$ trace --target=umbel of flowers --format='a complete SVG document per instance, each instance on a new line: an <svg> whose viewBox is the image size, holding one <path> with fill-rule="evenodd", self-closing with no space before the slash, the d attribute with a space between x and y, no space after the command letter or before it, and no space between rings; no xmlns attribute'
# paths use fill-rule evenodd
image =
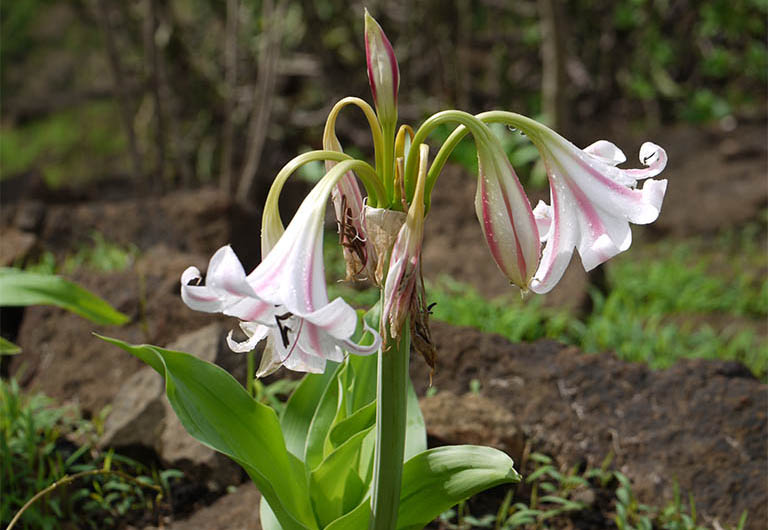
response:
<svg viewBox="0 0 768 530"><path fill-rule="evenodd" d="M630 223L648 224L658 217L668 181L655 179L668 160L664 149L650 142L641 145L639 157L644 169L619 169L626 158L617 146L603 139L582 150L546 126L516 113L495 110L474 116L458 110L439 111L416 128L397 122L399 71L393 48L378 23L365 12L365 50L374 107L356 97L343 98L330 110L323 137L323 149L296 156L277 174L264 207L261 231L262 262L247 273L229 246L222 247L211 258L204 281L199 270L190 266L181 277L181 295L190 309L236 316L246 340L227 338L232 351L246 352L267 341L256 376L268 375L281 367L308 373L279 418L220 370L188 355L147 346L133 347L114 341L146 361L166 377L168 397L188 431L204 443L232 457L245 468L262 492L261 518L264 528L394 529L421 528L441 512L482 489L520 479L510 458L494 449L472 446L444 447L427 451L424 426L407 372L411 351L420 353L434 369L437 354L431 340L421 266L422 232L430 208L430 195L452 150L467 133L472 135L479 160L474 208L492 259L510 282L526 292L546 293L557 284L576 249L587 271L630 247ZM381 288L381 302L365 314L339 298L328 301L323 260L323 219L329 198L333 203L348 279L367 279ZM488 124L501 123L522 131L538 149L549 179L550 201L532 207L499 140ZM375 151L373 163L346 155L334 131L338 114L348 106L358 107L369 123ZM286 228L279 216L278 199L285 181L304 163L324 160L327 172L308 195ZM436 127L448 123L457 127L432 158L426 140Z"/></svg>

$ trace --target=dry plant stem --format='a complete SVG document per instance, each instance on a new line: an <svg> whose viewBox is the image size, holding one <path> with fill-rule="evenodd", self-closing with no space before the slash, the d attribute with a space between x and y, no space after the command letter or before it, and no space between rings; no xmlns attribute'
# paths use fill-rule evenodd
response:
<svg viewBox="0 0 768 530"><path fill-rule="evenodd" d="M111 23L110 14L104 0L96 1L97 13L105 40L106 50L114 81L114 90L119 107L121 120L126 133L134 177L138 181L142 181L144 177L140 154L138 150L133 122L130 99L127 91L125 78L119 53L113 36L114 28Z"/></svg>
<svg viewBox="0 0 768 530"><path fill-rule="evenodd" d="M565 64L566 60L565 45L567 27L563 22L562 6L560 0L538 0L538 5L542 38L541 50L542 64L542 102L543 112L549 123L550 127L561 132L561 134L567 134L568 127L567 118L567 100L565 90L567 85Z"/></svg>
<svg viewBox="0 0 768 530"><path fill-rule="evenodd" d="M235 104L235 93L237 81L238 29L239 0L227 0L226 19L226 32L224 46L225 78L225 113L222 137L221 176L220 186L223 192L228 196L232 193L232 164L234 133L234 126L233 115Z"/></svg>
<svg viewBox="0 0 768 530"><path fill-rule="evenodd" d="M266 35L266 42L262 47L259 54L259 69L254 108L251 118L248 134L248 148L245 164L242 171L236 194L236 200L243 204L247 202L261 158L272 107L272 102L276 84L283 25L282 21L285 2L278 0L276 6L273 0L265 0L262 9L262 19L263 27L269 28Z"/></svg>
<svg viewBox="0 0 768 530"><path fill-rule="evenodd" d="M164 116L163 101L160 93L159 76L159 60L155 37L157 30L157 17L156 0L145 0L146 8L143 26L144 56L145 62L145 74L148 78L155 104L155 117L156 121L155 140L157 152L156 164L151 185L154 192L162 189L166 162L166 126Z"/></svg>
<svg viewBox="0 0 768 530"><path fill-rule="evenodd" d="M408 326L403 326L399 337L395 339L391 337L387 326L386 346L378 353L377 408L376 417L376 443L373 481L371 530L390 530L396 527L399 506L405 445L407 402L407 383L409 375L410 338Z"/></svg>
<svg viewBox="0 0 768 530"><path fill-rule="evenodd" d="M153 489L157 492L156 503L162 498L162 488L156 485L143 483L135 478L122 472L118 471L103 469L79 472L73 475L66 475L59 480L37 493L24 504L7 526L5 530L11 530L28 508L38 500L58 487L63 486L83 477L99 475L113 475L118 476L141 487L145 487Z"/></svg>

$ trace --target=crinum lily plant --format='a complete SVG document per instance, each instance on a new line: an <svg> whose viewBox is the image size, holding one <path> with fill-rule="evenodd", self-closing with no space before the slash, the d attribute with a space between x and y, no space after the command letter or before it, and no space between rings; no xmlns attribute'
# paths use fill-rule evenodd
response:
<svg viewBox="0 0 768 530"><path fill-rule="evenodd" d="M631 246L630 223L650 223L658 217L667 181L650 179L665 169L666 153L660 146L645 142L639 153L645 169L619 169L626 157L615 145L603 139L582 150L542 124L513 112L493 111L474 116L456 109L430 116L417 130L397 123L399 72L392 46L376 21L365 13L365 42L368 74L375 108L355 96L342 99L329 111L322 149L295 157L277 174L266 202L261 231L262 262L248 274L228 245L212 256L205 278L192 266L181 276L181 296L190 309L238 317L244 340L227 337L231 350L245 352L266 341L256 377L269 374L281 367L307 373L280 416L256 400L227 373L190 355L150 346L132 346L113 341L153 366L166 379L167 395L186 429L203 443L235 459L248 473L262 493L261 522L266 529L420 529L442 512L484 488L520 480L509 457L496 449L474 446L427 448L424 424L408 374L410 353L417 352L435 369L436 352L431 340L420 259L424 221L429 211L431 193L452 150L467 133L472 135L479 159L475 210L491 256L502 273L520 289L543 293L556 286L576 248L587 271ZM328 300L323 263L324 212L329 199L333 202L348 279L368 279L381 289L380 303L365 314L339 298ZM532 208L501 144L488 126L496 122L521 130L539 150L549 178L551 201ZM345 155L334 131L338 114L349 105L362 111L370 127L375 153L374 164ZM305 199L286 228L277 209L280 192L287 178L304 164L324 160L327 172ZM457 127L431 160L426 140L438 125L449 123Z"/></svg>

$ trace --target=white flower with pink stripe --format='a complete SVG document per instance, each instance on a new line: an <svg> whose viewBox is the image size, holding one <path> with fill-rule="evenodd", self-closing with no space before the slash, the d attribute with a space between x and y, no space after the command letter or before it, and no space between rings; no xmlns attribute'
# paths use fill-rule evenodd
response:
<svg viewBox="0 0 768 530"><path fill-rule="evenodd" d="M229 334L228 343L235 352L251 351L264 338L271 337L271 347L267 349L257 377L267 375L282 365L291 370L322 374L327 360L340 362L346 352L364 355L375 353L381 345L381 337L363 322L365 329L375 337L372 345L361 345L350 340L358 326L357 312L341 298L328 302L323 261L323 220L328 197L335 182L327 179L320 182L305 199L283 235L259 265L248 276L230 246L218 250L210 260L205 285L200 285L201 275L197 268L191 266L183 273L181 291L183 301L192 309L237 317L242 320L241 327L249 339L237 344Z"/></svg>
<svg viewBox="0 0 768 530"><path fill-rule="evenodd" d="M641 188L636 188L638 181L656 176L666 167L667 153L656 144L646 142L640 147L639 160L647 167L643 169L621 169L615 166L626 161L623 152L611 142L600 140L582 150L554 132L542 126L530 135L539 149L549 177L551 206L541 201L533 211L544 248L539 266L530 284L531 291L545 293L551 290L562 276L571 258L574 248L578 250L584 268L588 271L628 248L632 239L629 223L646 224L653 222L659 215L667 184L667 180L647 180Z"/></svg>

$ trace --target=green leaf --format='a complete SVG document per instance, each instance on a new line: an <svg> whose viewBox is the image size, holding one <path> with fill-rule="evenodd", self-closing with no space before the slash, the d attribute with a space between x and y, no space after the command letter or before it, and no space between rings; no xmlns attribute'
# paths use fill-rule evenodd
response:
<svg viewBox="0 0 768 530"><path fill-rule="evenodd" d="M33 273L11 268L0 268L0 306L54 305L73 312L97 324L106 325L122 325L129 321L129 317L119 312L102 299L81 287L58 276L53 275Z"/></svg>
<svg viewBox="0 0 768 530"><path fill-rule="evenodd" d="M406 461L427 449L426 429L423 417L416 394L413 387L412 382L409 377L407 384L407 404L406 431L404 459Z"/></svg>
<svg viewBox="0 0 768 530"><path fill-rule="evenodd" d="M1 337L0 338L0 355L14 355L19 353L22 351L19 346Z"/></svg>
<svg viewBox="0 0 768 530"><path fill-rule="evenodd" d="M358 466L362 456L369 468L373 460L361 454L366 438L372 438L376 435L371 427L354 435L337 449L329 454L315 470L311 472L310 488L314 509L322 527L339 518L347 511L358 505L368 488L362 479L371 473L366 469L358 471Z"/></svg>
<svg viewBox="0 0 768 530"><path fill-rule="evenodd" d="M503 452L487 447L466 445L441 447L422 452L405 463L402 476L403 484L401 493L397 524L397 529L420 529L449 508L479 492L502 483L512 483L520 481L520 475L515 471L512 460Z"/></svg>
<svg viewBox="0 0 768 530"><path fill-rule="evenodd" d="M323 395L331 381L335 379L336 373L341 367L330 361L323 374L307 374L296 389L289 399L280 420L281 426L288 450L300 459L304 458L308 432L313 418L320 403Z"/></svg>
<svg viewBox="0 0 768 530"><path fill-rule="evenodd" d="M173 408L186 430L200 442L228 456L245 468L285 530L302 530L318 528L312 512L303 466L300 461L287 450L276 414L273 409L254 400L232 376L221 368L189 354L167 350L149 345L134 346L115 339L98 337L127 351L148 364L165 378L167 396Z"/></svg>
<svg viewBox="0 0 768 530"><path fill-rule="evenodd" d="M282 528L274 513L266 500L262 495L260 502L260 511L259 516L262 530L282 530Z"/></svg>
<svg viewBox="0 0 768 530"><path fill-rule="evenodd" d="M313 469L319 465L325 455L325 446L328 433L332 426L337 414L342 397L339 396L339 380L343 380L348 366L344 364L336 372L324 392L316 409L307 433L304 455L304 462L307 469Z"/></svg>
<svg viewBox="0 0 768 530"><path fill-rule="evenodd" d="M324 530L357 530L367 528L369 524L371 515L370 498L366 497L356 508L343 516L337 519L327 526Z"/></svg>
<svg viewBox="0 0 768 530"><path fill-rule="evenodd" d="M331 429L328 436L329 440L333 447L338 447L353 436L358 433L374 425L376 416L376 403L372 402L354 413L342 421L334 425Z"/></svg>

